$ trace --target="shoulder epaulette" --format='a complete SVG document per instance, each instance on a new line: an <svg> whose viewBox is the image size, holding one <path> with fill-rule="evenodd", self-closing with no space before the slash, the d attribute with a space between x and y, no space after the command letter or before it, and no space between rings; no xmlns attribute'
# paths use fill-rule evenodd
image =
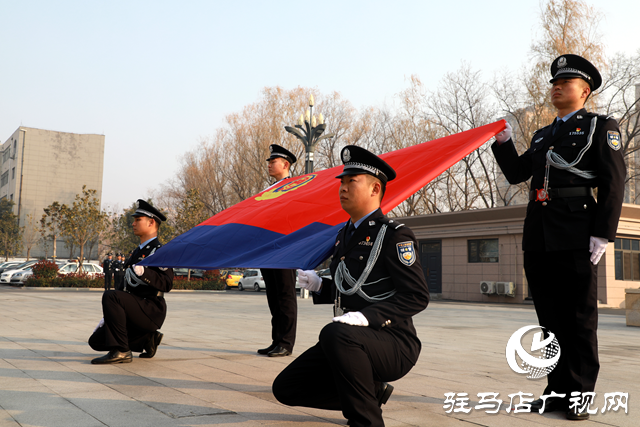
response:
<svg viewBox="0 0 640 427"><path fill-rule="evenodd" d="M386 224L395 229L398 229L404 226L404 224L400 223L397 222L392 219L387 218L383 216L378 218L378 221L384 224Z"/></svg>
<svg viewBox="0 0 640 427"><path fill-rule="evenodd" d="M537 130L533 132L532 136L536 135L537 133L544 129L544 126L543 128L537 129Z"/></svg>

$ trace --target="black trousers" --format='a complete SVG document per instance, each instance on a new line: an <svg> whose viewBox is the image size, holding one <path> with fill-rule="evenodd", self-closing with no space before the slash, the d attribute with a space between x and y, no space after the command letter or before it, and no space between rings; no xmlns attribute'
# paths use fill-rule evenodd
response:
<svg viewBox="0 0 640 427"><path fill-rule="evenodd" d="M106 273L104 274L105 290L109 290L111 288L112 278L112 273Z"/></svg>
<svg viewBox="0 0 640 427"><path fill-rule="evenodd" d="M265 282L268 305L272 316L271 322L272 326L272 344L280 346L292 352L295 342L297 319L297 302L295 285L296 279L295 270L289 269L260 269Z"/></svg>
<svg viewBox="0 0 640 427"><path fill-rule="evenodd" d="M97 351L109 351L113 350L142 352L145 345L151 336L158 328L141 309L136 296L123 291L111 290L103 294L102 302L104 318L104 325L96 330L91 336L88 341L91 348Z"/></svg>
<svg viewBox="0 0 640 427"><path fill-rule="evenodd" d="M588 250L541 252L525 251L524 256L524 267L533 298L539 324L555 334L558 340L561 355L557 366L547 377L548 385L543 394L558 393L565 393L567 400L573 391L582 392L594 391L599 369L597 334L598 317L597 302L597 267L590 262L590 254Z"/></svg>
<svg viewBox="0 0 640 427"><path fill-rule="evenodd" d="M377 331L368 327L355 326L338 323L330 323L323 328L320 334L318 343L303 353L278 375L273 384L273 392L278 401L289 406L300 406L331 410L341 410L351 426L384 426L381 409L376 395L381 389L382 383L399 379L408 373L415 363L402 353L403 343L392 334L383 330Z"/></svg>

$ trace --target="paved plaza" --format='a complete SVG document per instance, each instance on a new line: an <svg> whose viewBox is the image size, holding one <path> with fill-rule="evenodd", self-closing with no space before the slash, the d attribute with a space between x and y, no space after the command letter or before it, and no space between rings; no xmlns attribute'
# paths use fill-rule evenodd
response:
<svg viewBox="0 0 640 427"><path fill-rule="evenodd" d="M311 300L299 299L298 333L293 357L270 358L256 354L256 350L270 343L270 316L264 292L213 291L197 292L178 291L167 294L168 315L162 330L164 339L154 359L139 359L136 353L132 364L91 365L90 360L105 353L93 352L87 344L87 339L102 316L100 290L26 289L0 286L0 427L108 427L267 426L294 426L315 427L347 424L340 412L283 406L271 394L271 382L283 368L306 349L316 343L320 330L331 319L331 305L313 305ZM510 394L521 392L539 395L547 380L531 380L510 370L505 358L505 348L508 338L521 327L538 323L532 305L496 305L435 301L413 319L424 347L418 363L406 377L394 383L395 391L383 409L386 426L497 426L555 426L576 425L559 412L544 414L506 412ZM581 426L640 426L640 411L640 328L626 327L623 310L601 310L599 332L601 368L594 407L600 409L590 420L577 422ZM629 394L627 415L623 410L602 412L604 393L625 392ZM475 408L479 400L477 393L497 392L504 403L497 415ZM446 411L444 393L468 393L470 413Z"/></svg>

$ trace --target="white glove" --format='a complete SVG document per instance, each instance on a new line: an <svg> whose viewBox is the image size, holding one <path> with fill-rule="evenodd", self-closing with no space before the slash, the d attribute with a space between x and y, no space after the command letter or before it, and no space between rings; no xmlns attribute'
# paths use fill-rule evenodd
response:
<svg viewBox="0 0 640 427"><path fill-rule="evenodd" d="M104 326L104 318L102 318L99 322L97 326L96 327L93 332L95 333L100 327Z"/></svg>
<svg viewBox="0 0 640 427"><path fill-rule="evenodd" d="M506 122L506 128L501 132L496 135L495 138L499 145L507 141L511 138L512 132L512 128L508 122Z"/></svg>
<svg viewBox="0 0 640 427"><path fill-rule="evenodd" d="M305 271L298 269L298 281L301 287L307 289L312 292L316 292L320 290L322 286L322 280L317 274L314 270L307 270Z"/></svg>
<svg viewBox="0 0 640 427"><path fill-rule="evenodd" d="M370 325L367 319L361 312L349 312L339 316L333 318L333 322L338 322L356 326L366 326Z"/></svg>
<svg viewBox="0 0 640 427"><path fill-rule="evenodd" d="M598 264L598 263L602 256L605 252L608 242L608 240L603 238L591 236L590 239L590 243L589 250L591 254L590 260L594 265Z"/></svg>
<svg viewBox="0 0 640 427"><path fill-rule="evenodd" d="M144 266L142 266L134 265L133 267L134 273L138 276L142 276L144 273Z"/></svg>

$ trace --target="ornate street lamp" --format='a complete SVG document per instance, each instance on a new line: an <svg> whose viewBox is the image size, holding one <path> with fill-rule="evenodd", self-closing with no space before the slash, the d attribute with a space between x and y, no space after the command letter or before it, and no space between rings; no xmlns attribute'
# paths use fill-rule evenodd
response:
<svg viewBox="0 0 640 427"><path fill-rule="evenodd" d="M322 114L319 114L318 121L313 114L314 99L312 94L309 100L309 108L306 112L305 117L301 114L295 127L285 126L285 130L298 138L302 142L305 147L305 174L314 172L313 160L315 147L321 140L333 137L336 134L328 134L321 136L325 130L326 126Z"/></svg>

